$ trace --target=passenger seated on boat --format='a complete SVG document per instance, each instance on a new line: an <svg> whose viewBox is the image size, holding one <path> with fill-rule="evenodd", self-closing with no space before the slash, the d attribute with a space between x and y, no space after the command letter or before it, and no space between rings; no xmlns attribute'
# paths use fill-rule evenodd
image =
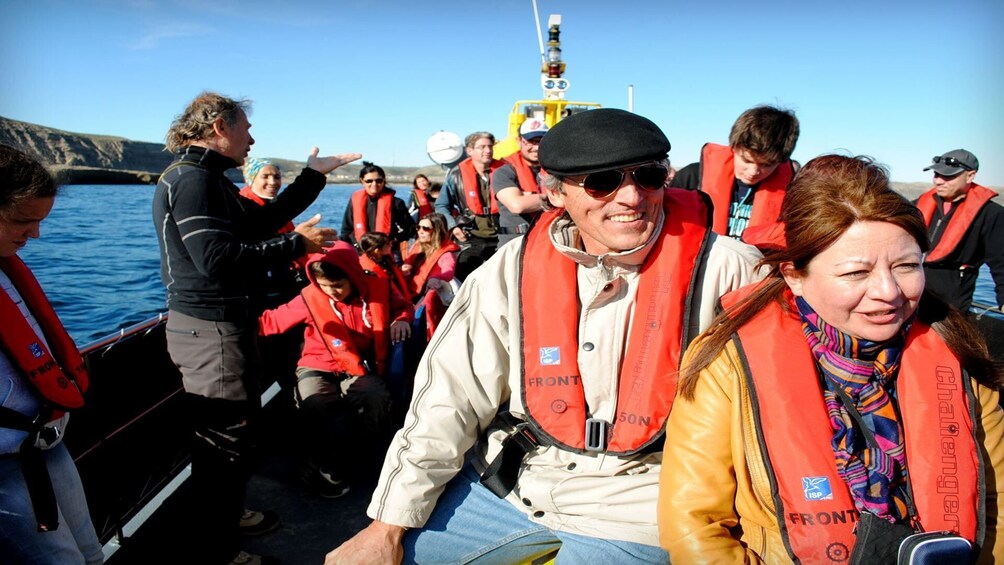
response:
<svg viewBox="0 0 1004 565"><path fill-rule="evenodd" d="M406 242L414 236L414 222L404 201L396 195L395 191L386 185L386 175L383 169L375 164L364 161L359 174L359 179L363 187L352 194L349 202L345 209L341 231L341 239L358 247L362 236L369 231L378 231L389 235L395 248L394 253L399 261Z"/></svg>
<svg viewBox="0 0 1004 565"><path fill-rule="evenodd" d="M995 303L999 309L1004 306L1004 207L995 201L999 193L975 182L980 163L974 154L964 149L956 149L935 157L926 169L933 172L933 187L923 193L915 203L924 215L933 249L925 256L926 288L962 311L968 311L971 305L978 275L983 265L988 267L994 282Z"/></svg>
<svg viewBox="0 0 1004 565"><path fill-rule="evenodd" d="M407 300L412 301L413 294L402 270L403 265L399 266L395 261L391 238L384 232L368 232L359 239L359 261L364 270L373 274L382 279L386 280Z"/></svg>
<svg viewBox="0 0 1004 565"><path fill-rule="evenodd" d="M764 255L770 272L764 281L722 298L727 309L687 351L677 399L668 421L659 502L661 543L679 563L905 563L899 543L913 533L951 531L973 543L979 554L936 557L923 563L1004 563L1004 521L1000 515L1004 491L1004 414L998 404L1002 375L977 327L926 290L922 262L929 244L922 214L889 186L888 172L868 158L827 155L809 161L789 185L781 212L782 244ZM962 540L931 539L925 545L931 548L966 545Z"/></svg>
<svg viewBox="0 0 1004 565"><path fill-rule="evenodd" d="M531 118L524 121L519 130L520 134L517 139L519 149L514 153L503 158L504 164L491 174L491 188L498 202L499 214L499 246L527 232L530 224L540 213L543 207L543 190L539 185L538 176L540 168L538 160L538 149L541 138L545 135L549 128L543 120Z"/></svg>
<svg viewBox="0 0 1004 565"><path fill-rule="evenodd" d="M305 434L317 434L304 438L308 446L305 480L320 496L335 498L348 491L349 471L380 456L389 436L391 393L385 381L388 376L388 360L392 346L409 338L414 309L386 280L364 273L355 249L346 242L338 242L325 254L315 254L308 259L307 274L310 284L293 300L275 309L266 311L260 316L260 334L265 335L279 334L305 322L303 353L296 369L297 381L295 395Z"/></svg>
<svg viewBox="0 0 1004 565"><path fill-rule="evenodd" d="M465 150L467 157L447 172L445 182L435 202L435 211L445 216L452 235L460 245L461 251L457 260L457 278L461 280L495 253L498 243L498 232L499 210L495 196L490 187L490 174L505 163L492 157L496 139L490 132L479 131L469 134L465 139Z"/></svg>
<svg viewBox="0 0 1004 565"><path fill-rule="evenodd" d="M423 174L417 174L413 179L413 188L408 201L408 207L409 213L415 222L432 212L435 200L435 196L431 195L429 190L432 186L427 176ZM436 196L438 196L437 190Z"/></svg>
<svg viewBox="0 0 1004 565"><path fill-rule="evenodd" d="M793 111L763 104L747 110L740 115L731 128L728 147L710 142L702 147L700 162L685 166L673 176L670 186L701 190L710 195L714 203L713 231L759 246L769 237L765 234L776 222L787 186L798 165L790 158L799 137L799 123Z"/></svg>
<svg viewBox="0 0 1004 565"><path fill-rule="evenodd" d="M35 159L8 146L0 145L0 330L0 563L102 563L102 548L93 525L80 476L62 437L70 416L64 409L82 407L88 380L84 360L60 322L33 274L17 255L18 249L40 235L40 224L52 209L58 186L44 166Z"/></svg>
<svg viewBox="0 0 1004 565"><path fill-rule="evenodd" d="M263 269L263 281L255 287L265 294L265 308L273 308L288 301L300 291L307 282L303 272L306 260L306 254L293 261L282 261ZM248 158L242 168L246 185L239 191L241 196L261 206L269 205L277 196L282 187L282 173L278 166L268 160L259 158ZM293 232L295 228L294 223L290 221L276 231L277 235Z"/></svg>
<svg viewBox="0 0 1004 565"><path fill-rule="evenodd" d="M416 305L423 305L427 332L426 339L431 338L436 326L441 319L452 297L450 283L454 278L456 266L456 256L460 248L451 240L444 215L437 213L432 213L419 220L417 227L417 239L410 249L401 268L405 276Z"/></svg>
<svg viewBox="0 0 1004 565"><path fill-rule="evenodd" d="M761 257L755 248L709 231L707 196L695 191L665 189L670 142L651 120L622 110L598 109L572 115L553 126L540 143L539 153L552 210L544 213L520 245L505 245L464 281L422 358L415 379L415 394L404 424L390 446L368 512L375 522L327 556L326 563L396 563L523 562L557 550L559 563L665 562L668 556L658 545L656 511L662 430L674 396L676 368L686 342L711 322L719 295L758 279L756 266Z"/></svg>

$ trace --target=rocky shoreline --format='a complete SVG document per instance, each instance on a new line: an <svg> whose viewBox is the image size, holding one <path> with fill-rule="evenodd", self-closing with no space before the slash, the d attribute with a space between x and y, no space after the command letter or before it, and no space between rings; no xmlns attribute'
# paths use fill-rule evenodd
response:
<svg viewBox="0 0 1004 565"><path fill-rule="evenodd" d="M61 184L154 184L161 173L171 161L171 155L165 151L162 143L142 142L111 136L75 133L10 119L0 116L0 143L16 147L39 157L49 168ZM444 170L437 165L431 164L423 167L384 167L390 183L399 186L408 186L416 174L424 174L436 183L444 180ZM352 164L339 169L328 176L328 183L348 184L357 182L360 164ZM913 200L929 187L931 183L904 183L892 182L893 189ZM282 159L272 159L286 174L294 176L305 166L305 162ZM228 170L228 176L239 185L244 182L238 169Z"/></svg>
<svg viewBox="0 0 1004 565"><path fill-rule="evenodd" d="M39 158L50 170L60 184L153 184L172 159L162 143L135 141L119 137L69 132L0 116L0 143L15 147ZM434 181L442 182L445 173L437 164L423 167L384 167L390 182L399 185L409 185L416 174L424 174ZM340 168L328 176L328 183L356 183L361 165L357 163ZM285 172L293 177L305 166L306 162L281 159L271 159ZM234 169L227 174L235 183L242 184L243 180L239 171Z"/></svg>

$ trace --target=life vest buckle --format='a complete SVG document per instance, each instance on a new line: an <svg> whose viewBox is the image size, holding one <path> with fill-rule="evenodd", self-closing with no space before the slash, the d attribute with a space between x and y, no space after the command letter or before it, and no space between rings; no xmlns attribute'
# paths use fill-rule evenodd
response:
<svg viewBox="0 0 1004 565"><path fill-rule="evenodd" d="M585 431L584 435L585 441L585 450L592 452L602 452L606 450L607 444L607 434L609 425L606 421L596 418L588 418L585 423Z"/></svg>

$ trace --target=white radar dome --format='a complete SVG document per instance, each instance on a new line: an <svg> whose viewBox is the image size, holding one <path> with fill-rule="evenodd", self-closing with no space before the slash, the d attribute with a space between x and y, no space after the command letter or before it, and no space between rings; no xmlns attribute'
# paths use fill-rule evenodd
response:
<svg viewBox="0 0 1004 565"><path fill-rule="evenodd" d="M461 160L464 155L464 149L462 140L457 134L441 130L430 137L427 142L427 155L436 163L442 165L451 165Z"/></svg>

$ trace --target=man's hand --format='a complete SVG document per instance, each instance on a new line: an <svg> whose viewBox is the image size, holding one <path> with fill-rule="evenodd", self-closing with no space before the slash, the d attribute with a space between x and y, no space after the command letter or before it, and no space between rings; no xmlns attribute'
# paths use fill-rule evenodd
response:
<svg viewBox="0 0 1004 565"><path fill-rule="evenodd" d="M361 158L363 154L357 153L350 153L324 157L318 157L319 151L319 147L314 147L308 157L307 162L308 167L323 174L326 174L346 164Z"/></svg>
<svg viewBox="0 0 1004 565"><path fill-rule="evenodd" d="M454 227L452 231L453 236L459 241L463 242L467 242L467 236L463 229L459 227Z"/></svg>
<svg viewBox="0 0 1004 565"><path fill-rule="evenodd" d="M391 341L395 344L404 341L410 337L411 333L411 327L409 323L405 321L400 320L393 322L390 326Z"/></svg>
<svg viewBox="0 0 1004 565"><path fill-rule="evenodd" d="M315 214L313 217L295 227L294 231L303 237L307 253L315 253L322 252L339 239L337 230L325 227L316 227L321 218L321 214Z"/></svg>
<svg viewBox="0 0 1004 565"><path fill-rule="evenodd" d="M388 524L374 520L369 526L326 555L325 565L358 564L397 565L401 563L403 556L401 541L405 528Z"/></svg>

